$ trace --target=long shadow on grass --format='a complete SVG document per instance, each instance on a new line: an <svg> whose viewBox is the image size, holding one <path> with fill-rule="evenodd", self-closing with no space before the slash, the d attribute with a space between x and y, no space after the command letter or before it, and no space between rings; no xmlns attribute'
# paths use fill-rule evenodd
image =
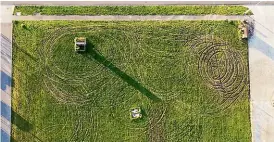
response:
<svg viewBox="0 0 274 142"><path fill-rule="evenodd" d="M13 40L13 48L14 52L21 52L25 54L23 55L25 55L29 58L36 63L37 63L38 59L34 57L32 57L34 56L29 53L27 52L29 51L27 51L23 48L18 45L16 41L17 40Z"/></svg>
<svg viewBox="0 0 274 142"><path fill-rule="evenodd" d="M138 82L124 72L122 71L118 68L112 63L109 61L102 55L95 50L94 46L91 42L87 41L87 51L88 55L91 55L93 59L94 59L98 62L106 67L118 76L124 81L126 82L133 87L139 91L144 95L148 97L150 99L154 101L161 101L161 99L159 98L143 86ZM84 55L86 55L85 53Z"/></svg>
<svg viewBox="0 0 274 142"><path fill-rule="evenodd" d="M32 124L31 124L25 119L18 114L12 110L10 111L12 111L11 114L11 120L12 124L16 125L19 129L23 131L28 132L33 128Z"/></svg>

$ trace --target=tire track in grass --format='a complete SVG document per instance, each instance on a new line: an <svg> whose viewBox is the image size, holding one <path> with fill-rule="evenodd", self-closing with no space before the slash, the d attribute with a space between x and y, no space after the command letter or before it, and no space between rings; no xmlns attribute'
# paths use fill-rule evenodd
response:
<svg viewBox="0 0 274 142"><path fill-rule="evenodd" d="M227 42L221 40L216 37L212 39L205 37L200 37L200 39L198 38L195 40L201 41L191 45L197 54L199 58L198 68L199 70L199 74L209 87L218 91L220 96L216 98L219 100L212 100L212 101L217 103L219 107L215 108L213 107L213 110L208 110L207 114L217 113L215 112L223 111L233 104L242 94L246 87L247 75L246 69L244 66L244 61L241 56L240 52L235 50L228 45ZM213 103L211 106L215 105ZM211 37L213 36L208 36Z"/></svg>
<svg viewBox="0 0 274 142"><path fill-rule="evenodd" d="M156 48L153 46L148 46L148 48L142 48L143 44L138 40L146 40L141 36L142 32L135 35L127 29L112 29L108 27L98 26L80 27L64 28L56 31L50 34L42 41L45 41L43 48L38 51L41 57L40 63L45 67L46 73L43 75L49 80L44 80L46 87L57 100L66 104L82 105L93 104L105 98L99 95L102 90L107 90L106 94L116 90L116 86L121 89L117 95L113 96L115 99L111 101L109 105L119 105L126 101L130 100L130 97L125 95L121 100L119 95L124 89L131 88L123 83L119 84L122 79L107 76L112 72L106 72L107 68L122 78L129 79L130 76L122 74L128 71L135 76L131 79L137 78L144 86L137 87L137 90L147 87L151 94L155 94L165 99L175 99L182 93L177 90L169 89L165 90L162 88L173 84L165 81L173 77L166 75L162 77L163 73L156 73L148 79L142 76L145 74L136 69L140 63L147 64L145 58L149 57L153 60L164 58L165 62L155 62L155 65L163 66L172 63L178 65L178 69L185 65L174 59L182 56L183 50L168 50L162 47ZM204 80L208 87L217 90L219 94L201 98L209 100L204 101L211 107L205 110L206 114L216 113L224 110L231 105L240 97L242 92L245 87L245 75L238 74L240 70L246 70L243 65L243 60L239 52L232 50L228 50L226 46L229 46L225 42L210 38L203 38L203 37L185 33L186 34L161 34L156 38L152 38L155 34L151 34L151 41L159 41L159 43L164 41L177 42L170 45L175 47L177 43L182 42L180 46L190 46L195 52L199 60L198 65L199 74ZM111 51L106 51L91 49L92 58L98 58L94 61L101 62L87 69L93 70L92 75L86 75L80 70L75 76L75 73L61 68L62 62L57 64L51 61L55 60L50 58L55 54L58 42L68 35L82 35L91 34L101 28L105 28L116 32L120 30L120 39L112 35L106 37L117 43L112 48L120 48L114 51L122 57L124 61L129 60L129 62L115 66L114 63L116 58ZM79 92L79 94L73 94L65 88L68 86L76 86L85 82L92 82L94 86L98 86L99 89L90 89L90 85L84 85L77 89L73 89L74 92ZM90 131L86 129L85 131L81 124L75 128L79 131L72 136L81 135ZM192 126L184 124L182 128L186 130L177 135L187 135ZM119 47L125 45L121 42L129 42L130 49ZM157 84L151 84L152 81L158 81L163 82L157 89ZM220 65L219 56L223 56L224 63L223 66ZM100 140L100 136L96 133L95 141ZM90 106L94 108L99 107L109 107L108 105L102 106ZM98 128L99 122L91 118L97 124L96 128ZM186 76L182 76L179 80L184 80ZM133 82L130 86L139 85ZM139 61L135 57L143 57ZM115 89L111 89L106 86L111 86ZM127 37L121 41L123 36ZM67 52L60 52L61 55ZM118 68L125 68L123 71ZM162 30L163 33L168 31ZM105 53L108 56L104 57ZM142 67L147 69L147 66ZM84 96L88 94L89 97ZM153 128L148 130L150 132ZM195 38L189 38L190 36ZM233 61L235 59L238 61ZM236 76L231 78L231 76Z"/></svg>

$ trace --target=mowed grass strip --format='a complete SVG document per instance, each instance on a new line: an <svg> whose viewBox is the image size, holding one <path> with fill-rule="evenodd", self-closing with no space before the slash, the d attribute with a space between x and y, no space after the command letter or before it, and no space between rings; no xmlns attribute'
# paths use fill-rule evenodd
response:
<svg viewBox="0 0 274 142"><path fill-rule="evenodd" d="M201 78L211 74L205 74L201 76L199 71L200 49L209 48L214 45L217 52L226 51L239 55L241 60L236 61L247 69L247 42L239 40L237 22L217 21L183 21L109 22L73 21L15 21L13 25L13 74L14 86L12 92L12 138L16 141L105 141L109 142L126 141L136 142L145 141L165 141L169 142L180 141L240 141L247 142L251 141L251 136L249 115L248 82L240 82L245 88L237 93L235 98L225 98L236 94L225 96L220 90L214 89L208 81ZM223 61L226 57L222 54L217 54L216 59L209 60L207 71L215 76L222 75L222 71L228 70L227 74L232 76L224 86L231 90L239 74L248 78L248 74L239 69L225 66L229 64L230 60ZM86 37L88 42L86 52L79 54L74 51L74 37ZM142 119L131 120L129 110L134 107L140 107L143 115ZM229 49L221 48L223 42ZM211 49L206 51L212 55ZM218 71L213 70L218 67Z"/></svg>
<svg viewBox="0 0 274 142"><path fill-rule="evenodd" d="M231 6L227 5L223 6L209 6L205 5L205 6L192 5L188 6L180 5L171 5L167 6L16 6L13 13L20 12L24 15L32 15L38 13L45 15L205 15L209 14L228 15L243 15L247 12L248 8L243 6ZM250 15L253 13L250 11L246 14Z"/></svg>

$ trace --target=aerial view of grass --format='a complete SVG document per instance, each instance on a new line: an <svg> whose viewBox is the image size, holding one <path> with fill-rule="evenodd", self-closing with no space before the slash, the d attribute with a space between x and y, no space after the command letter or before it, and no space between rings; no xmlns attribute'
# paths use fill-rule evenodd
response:
<svg viewBox="0 0 274 142"><path fill-rule="evenodd" d="M14 141L60 141L131 142L164 141L168 142L201 141L233 142L237 141L250 142L251 138L248 95L249 91L247 52L247 42L238 39L237 21L184 21L108 22L76 21L13 21L13 79L12 102L12 129L11 136ZM86 37L87 41L86 52L76 54L74 47L74 37ZM130 119L130 109L138 106L141 110L142 117L134 120Z"/></svg>
<svg viewBox="0 0 274 142"><path fill-rule="evenodd" d="M253 13L250 11L248 11L248 8L243 6L227 5L214 6L210 5L170 5L166 6L16 6L14 12L20 12L24 15L33 15L39 13L42 15L204 15L209 14L230 15L242 15L246 14L250 15Z"/></svg>

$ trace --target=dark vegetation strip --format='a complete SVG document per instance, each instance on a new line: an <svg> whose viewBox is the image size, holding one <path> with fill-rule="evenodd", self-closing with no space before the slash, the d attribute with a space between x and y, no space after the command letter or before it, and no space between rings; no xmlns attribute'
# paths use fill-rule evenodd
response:
<svg viewBox="0 0 274 142"><path fill-rule="evenodd" d="M246 14L251 15L252 13L251 11L247 12L248 8L243 6L234 6L230 5L222 6L199 6L193 5L189 6L183 5L171 5L167 6L16 6L13 13L20 12L24 15L32 15L38 13L45 15L205 15L209 14L228 15L242 15Z"/></svg>

